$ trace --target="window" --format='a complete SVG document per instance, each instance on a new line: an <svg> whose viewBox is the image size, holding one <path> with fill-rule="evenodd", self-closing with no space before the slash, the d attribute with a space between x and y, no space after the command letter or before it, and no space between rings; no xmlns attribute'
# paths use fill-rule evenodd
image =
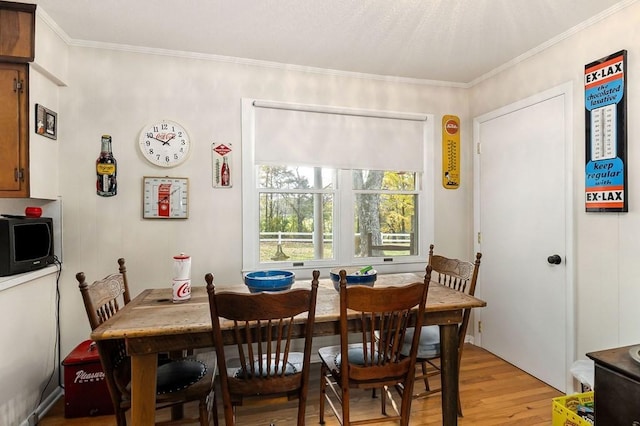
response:
<svg viewBox="0 0 640 426"><path fill-rule="evenodd" d="M412 256L417 254L415 243L419 236L418 230L416 226L416 214L420 194L415 185L417 173L385 171L353 170L352 175L353 179L352 188L355 197L354 210L354 233L355 237L354 256L362 258L371 257L385 257Z"/></svg>
<svg viewBox="0 0 640 426"><path fill-rule="evenodd" d="M259 264L282 261L301 262L316 260L334 259L333 241L334 219L334 209L336 196L335 173L332 169L285 166L256 166L259 178L257 191L259 218Z"/></svg>
<svg viewBox="0 0 640 426"><path fill-rule="evenodd" d="M433 236L433 167L425 167L427 157L432 164L432 129L430 116L268 102L245 99L243 103L242 151L243 155L243 267L244 271L281 268L294 270L301 277L311 270L356 265L370 265L382 272L423 269L425 263L426 249Z"/></svg>

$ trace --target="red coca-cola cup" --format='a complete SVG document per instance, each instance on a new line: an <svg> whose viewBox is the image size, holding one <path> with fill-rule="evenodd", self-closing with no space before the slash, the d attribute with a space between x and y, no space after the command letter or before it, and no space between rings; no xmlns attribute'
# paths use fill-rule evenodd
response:
<svg viewBox="0 0 640 426"><path fill-rule="evenodd" d="M39 207L30 206L25 208L25 215L28 217L33 218L37 218L41 217L42 213L42 209L43 208Z"/></svg>

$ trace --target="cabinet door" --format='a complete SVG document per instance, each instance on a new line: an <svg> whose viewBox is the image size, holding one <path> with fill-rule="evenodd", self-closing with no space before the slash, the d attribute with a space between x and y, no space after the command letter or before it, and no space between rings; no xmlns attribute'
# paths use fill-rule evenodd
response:
<svg viewBox="0 0 640 426"><path fill-rule="evenodd" d="M638 396L640 393L640 383L619 373L597 364L595 370L595 415L597 424L602 425L633 425L640 424L640 406L638 403Z"/></svg>
<svg viewBox="0 0 640 426"><path fill-rule="evenodd" d="M0 1L0 60L15 62L30 62L34 60L35 34L35 13L36 5Z"/></svg>
<svg viewBox="0 0 640 426"><path fill-rule="evenodd" d="M27 65L0 63L0 197L28 197L28 118Z"/></svg>

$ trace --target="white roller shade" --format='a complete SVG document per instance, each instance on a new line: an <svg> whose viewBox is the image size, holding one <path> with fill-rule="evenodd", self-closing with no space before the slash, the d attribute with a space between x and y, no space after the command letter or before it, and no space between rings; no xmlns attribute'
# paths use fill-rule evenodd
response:
<svg viewBox="0 0 640 426"><path fill-rule="evenodd" d="M255 113L255 163L273 165L290 164L351 169L390 170L419 172L424 170L424 148L426 115L397 113L382 111L367 111L310 105L302 105L260 101L254 101Z"/></svg>

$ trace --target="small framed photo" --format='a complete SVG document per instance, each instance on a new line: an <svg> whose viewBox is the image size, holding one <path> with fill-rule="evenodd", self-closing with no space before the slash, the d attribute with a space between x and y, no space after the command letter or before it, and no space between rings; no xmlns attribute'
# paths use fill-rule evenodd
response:
<svg viewBox="0 0 640 426"><path fill-rule="evenodd" d="M37 134L56 140L57 138L57 113L39 104L36 104L35 125L36 126L35 130Z"/></svg>

